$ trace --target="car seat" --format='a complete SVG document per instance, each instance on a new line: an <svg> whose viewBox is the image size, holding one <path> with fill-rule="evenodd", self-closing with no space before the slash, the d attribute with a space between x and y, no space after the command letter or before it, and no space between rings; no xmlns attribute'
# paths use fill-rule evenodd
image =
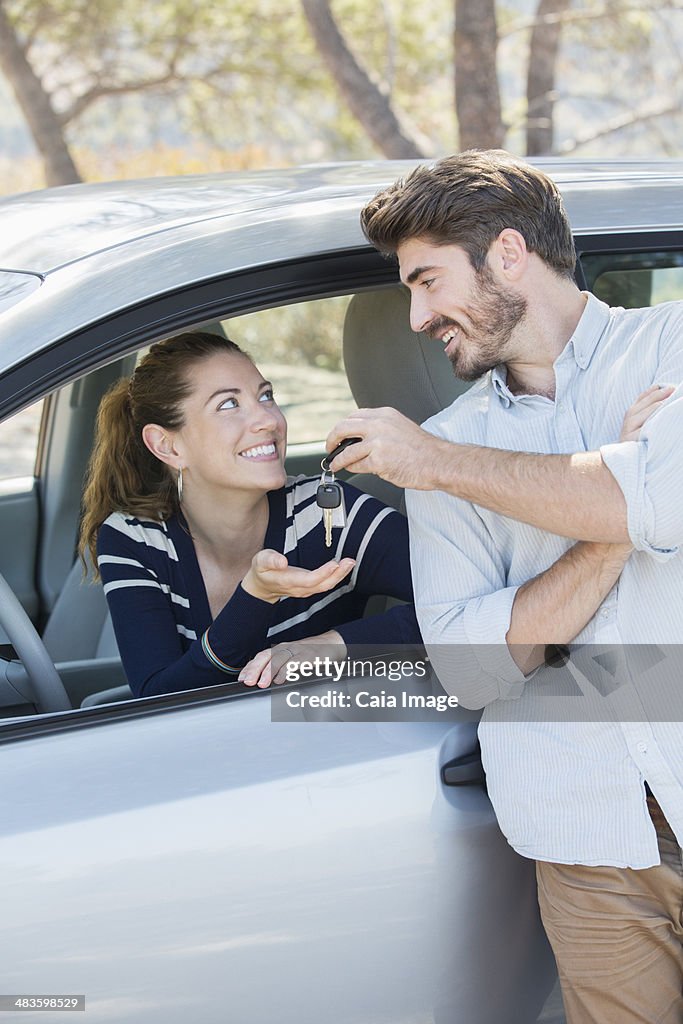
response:
<svg viewBox="0 0 683 1024"><path fill-rule="evenodd" d="M456 379L440 344L411 329L409 320L410 298L407 288L401 285L375 291L357 293L349 302L343 328L343 356L350 388L357 405L362 408L393 407L417 423L421 423L450 404L468 388L470 384ZM403 508L403 490L370 474L358 474L350 478L352 483L396 508Z"/></svg>
<svg viewBox="0 0 683 1024"><path fill-rule="evenodd" d="M102 586L92 581L92 567L88 566L87 577L83 578L83 566L78 558L70 571L50 615L42 636L46 648L61 674L73 705L83 707L132 698L132 692L127 684L120 684L124 676L110 615ZM92 693L92 679L96 672L99 682L98 693ZM104 689L101 683L107 681L118 684Z"/></svg>

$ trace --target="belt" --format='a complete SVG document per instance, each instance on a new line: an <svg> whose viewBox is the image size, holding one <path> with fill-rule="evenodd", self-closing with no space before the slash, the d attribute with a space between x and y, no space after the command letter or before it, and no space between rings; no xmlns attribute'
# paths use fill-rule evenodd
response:
<svg viewBox="0 0 683 1024"><path fill-rule="evenodd" d="M646 792L647 807L650 817L657 833L671 839L677 842L676 837L663 812L658 802L646 782L645 786Z"/></svg>

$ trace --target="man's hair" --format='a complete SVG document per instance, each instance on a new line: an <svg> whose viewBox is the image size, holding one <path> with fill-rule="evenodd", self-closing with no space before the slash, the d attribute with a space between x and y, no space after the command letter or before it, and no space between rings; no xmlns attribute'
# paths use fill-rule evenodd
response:
<svg viewBox="0 0 683 1024"><path fill-rule="evenodd" d="M560 276L573 277L576 258L571 229L559 191L553 181L539 170L501 150L470 150L440 160L432 165L419 165L412 173L379 192L361 211L361 225L368 240L384 254L395 254L400 245L411 239L420 238L437 245L457 245L467 253L474 270L482 271L490 245L505 228L516 229L524 238L529 252L535 253Z"/></svg>

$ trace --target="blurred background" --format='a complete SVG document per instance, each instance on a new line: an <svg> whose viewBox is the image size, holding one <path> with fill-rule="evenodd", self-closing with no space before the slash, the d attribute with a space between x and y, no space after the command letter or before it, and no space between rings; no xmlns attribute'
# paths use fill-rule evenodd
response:
<svg viewBox="0 0 683 1024"><path fill-rule="evenodd" d="M501 146L517 154L574 157L681 156L683 144L683 0L434 0L422 5L398 0L209 0L0 0L0 195L75 182L382 157L434 157L462 148Z"/></svg>

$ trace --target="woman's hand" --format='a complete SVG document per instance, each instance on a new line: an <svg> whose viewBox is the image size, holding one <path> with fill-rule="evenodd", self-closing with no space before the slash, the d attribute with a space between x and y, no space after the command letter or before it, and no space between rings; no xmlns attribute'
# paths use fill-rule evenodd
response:
<svg viewBox="0 0 683 1024"><path fill-rule="evenodd" d="M355 559L344 558L339 562L332 560L313 570L309 570L289 565L286 556L274 550L264 549L255 554L250 568L242 581L242 588L256 598L273 603L283 596L296 597L306 597L331 590L350 573L355 564Z"/></svg>
<svg viewBox="0 0 683 1024"><path fill-rule="evenodd" d="M672 385L661 386L653 385L638 396L625 415L619 439L620 442L627 441L637 441L642 427L651 414L656 410L665 399L669 398L675 389Z"/></svg>
<svg viewBox="0 0 683 1024"><path fill-rule="evenodd" d="M240 672L238 680L248 686L257 686L265 689L273 682L277 684L287 681L286 670L288 665L296 666L303 661L313 661L317 658L328 657L335 661L342 661L346 656L347 648L337 630L330 630L325 633L295 641L290 641L265 650L256 655Z"/></svg>

